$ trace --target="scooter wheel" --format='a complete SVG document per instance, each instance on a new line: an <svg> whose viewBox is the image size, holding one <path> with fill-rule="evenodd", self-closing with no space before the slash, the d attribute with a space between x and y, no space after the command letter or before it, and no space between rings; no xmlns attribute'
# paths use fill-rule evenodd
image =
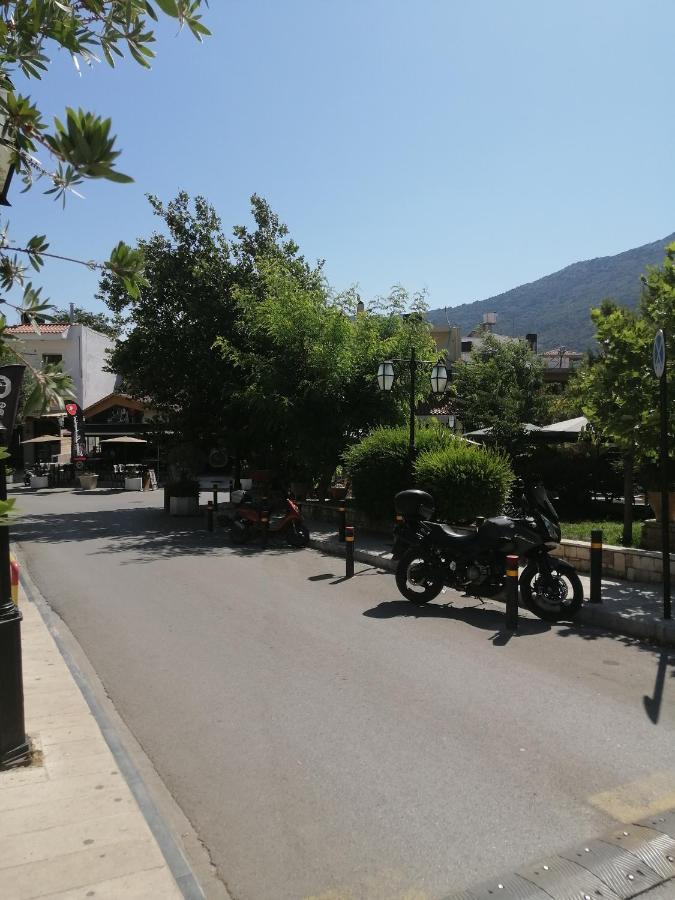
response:
<svg viewBox="0 0 675 900"><path fill-rule="evenodd" d="M286 530L286 540L289 545L293 547L299 548L308 546L310 538L310 533L307 527L302 522L292 521Z"/></svg>
<svg viewBox="0 0 675 900"><path fill-rule="evenodd" d="M245 523L235 520L230 526L230 536L233 542L234 543L240 545L246 543L249 538L249 530Z"/></svg>

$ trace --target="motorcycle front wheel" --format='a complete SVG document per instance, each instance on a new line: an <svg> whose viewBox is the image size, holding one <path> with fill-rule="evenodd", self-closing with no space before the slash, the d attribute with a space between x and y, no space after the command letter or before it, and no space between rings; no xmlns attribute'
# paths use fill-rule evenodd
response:
<svg viewBox="0 0 675 900"><path fill-rule="evenodd" d="M299 548L308 546L310 539L310 533L307 527L302 522L294 521L287 527L285 536L288 544L293 547Z"/></svg>
<svg viewBox="0 0 675 900"><path fill-rule="evenodd" d="M580 608L583 602L583 586L573 566L551 558L547 561L551 571L542 571L534 561L528 564L521 575L519 581L522 598L527 608L544 621L552 622L572 618Z"/></svg>
<svg viewBox="0 0 675 900"><path fill-rule="evenodd" d="M443 580L432 574L434 563L425 553L416 548L411 548L401 557L396 570L395 577L397 586L401 594L408 600L414 603L423 604L428 603L441 593L444 586Z"/></svg>

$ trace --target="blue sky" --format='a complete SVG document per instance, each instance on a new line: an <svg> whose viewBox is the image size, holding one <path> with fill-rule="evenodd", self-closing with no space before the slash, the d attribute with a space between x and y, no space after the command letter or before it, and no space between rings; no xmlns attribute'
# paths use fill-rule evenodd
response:
<svg viewBox="0 0 675 900"><path fill-rule="evenodd" d="M214 34L201 45L167 21L159 30L156 61L150 73L127 61L111 72L105 64L79 75L63 53L43 83L31 83L30 92L50 114L59 114L68 103L111 116L122 154L118 168L136 178L131 187L99 182L84 185L85 200L69 199L65 212L36 187L30 194L11 193L10 230L16 240L46 231L54 253L102 260L119 238L132 242L158 226L143 195L150 191L168 201L180 189L209 198L226 227L249 221L248 197L255 192L267 198L309 259L324 258L327 277L337 290L357 283L365 300L400 283L410 290L427 289L432 308L481 299L585 258L611 254L661 238L675 230L673 159L675 120L672 113L675 19L672 0L570 0L555 4L532 0L283 0L213 0L203 19ZM81 267L54 261L35 279L57 305L75 303L95 310L96 275Z"/></svg>

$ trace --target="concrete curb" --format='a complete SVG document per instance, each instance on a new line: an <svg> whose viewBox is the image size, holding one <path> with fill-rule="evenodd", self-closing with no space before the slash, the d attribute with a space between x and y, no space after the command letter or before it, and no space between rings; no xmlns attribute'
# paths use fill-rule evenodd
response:
<svg viewBox="0 0 675 900"><path fill-rule="evenodd" d="M662 646L675 647L675 620L670 621L659 619L629 618L618 612L613 611L602 604L591 604L586 602L573 621L575 625L588 626L632 638L646 641ZM397 563L392 559L372 551L356 547L354 551L354 560L394 573ZM310 546L331 556L344 557L344 544L332 538L310 538Z"/></svg>
<svg viewBox="0 0 675 900"><path fill-rule="evenodd" d="M640 896L648 897L654 890L666 884L675 885L675 816L672 810L631 824L618 825L612 830L581 845L521 866L514 872L490 879L449 896L444 900L485 900L488 896L501 895L507 900L550 900L554 898L586 898L605 897L626 900Z"/></svg>

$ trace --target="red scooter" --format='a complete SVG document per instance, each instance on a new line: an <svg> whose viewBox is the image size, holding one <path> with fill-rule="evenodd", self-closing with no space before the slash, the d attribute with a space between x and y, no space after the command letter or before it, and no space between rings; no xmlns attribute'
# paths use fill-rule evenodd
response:
<svg viewBox="0 0 675 900"><path fill-rule="evenodd" d="M299 508L294 501L287 497L284 501L284 506L281 510L271 508L267 501L255 501L247 491L233 491L231 500L235 505L234 514L230 522L230 534L234 543L243 544L263 534L266 530L269 535L279 535L292 547L304 547L309 544L310 533L303 521ZM267 524L263 521L267 517Z"/></svg>

